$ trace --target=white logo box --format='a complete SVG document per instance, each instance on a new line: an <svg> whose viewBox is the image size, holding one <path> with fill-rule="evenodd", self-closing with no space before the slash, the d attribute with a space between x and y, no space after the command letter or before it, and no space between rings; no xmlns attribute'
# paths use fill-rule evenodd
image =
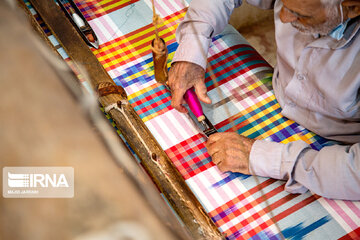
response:
<svg viewBox="0 0 360 240"><path fill-rule="evenodd" d="M71 167L3 167L3 197L6 198L70 198L74 197L74 169Z"/></svg>

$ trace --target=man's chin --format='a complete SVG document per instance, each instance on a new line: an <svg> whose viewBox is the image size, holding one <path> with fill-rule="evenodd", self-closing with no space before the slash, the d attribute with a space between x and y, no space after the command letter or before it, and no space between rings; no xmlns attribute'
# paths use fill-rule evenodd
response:
<svg viewBox="0 0 360 240"><path fill-rule="evenodd" d="M321 36L326 36L329 32L331 28L325 27L320 27L316 28L306 27L302 25L295 23L291 23L292 27L293 27L299 31L300 32L307 35L314 35L319 34Z"/></svg>
<svg viewBox="0 0 360 240"><path fill-rule="evenodd" d="M307 35L316 34L313 29L307 28L301 25L296 25L298 24L291 23L292 27L293 27L299 31L300 32Z"/></svg>

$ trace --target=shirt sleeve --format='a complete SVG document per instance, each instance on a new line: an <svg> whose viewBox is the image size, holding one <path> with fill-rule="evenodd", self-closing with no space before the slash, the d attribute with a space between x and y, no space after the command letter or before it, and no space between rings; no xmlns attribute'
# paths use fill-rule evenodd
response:
<svg viewBox="0 0 360 240"><path fill-rule="evenodd" d="M260 140L254 142L250 155L250 170L251 174L283 180L287 180L285 186L285 190L292 193L303 193L309 190L317 194L328 198L352 200L360 200L360 142L350 146L336 145L324 147L319 151L313 150L309 145L302 141L298 141L285 144Z"/></svg>
<svg viewBox="0 0 360 240"><path fill-rule="evenodd" d="M176 32L176 38L179 45L177 50L173 58L173 62L186 61L196 63L205 69L206 67L208 50L211 42L211 38L222 32L228 23L231 14L234 8L240 6L242 2L241 0L219 0L215 1L203 0L193 0L190 4L184 19L179 25Z"/></svg>

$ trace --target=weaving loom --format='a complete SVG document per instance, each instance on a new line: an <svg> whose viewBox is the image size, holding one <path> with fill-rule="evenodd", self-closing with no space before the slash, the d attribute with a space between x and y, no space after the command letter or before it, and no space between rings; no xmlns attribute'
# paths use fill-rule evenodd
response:
<svg viewBox="0 0 360 240"><path fill-rule="evenodd" d="M169 157L185 181L220 231L229 239L360 239L360 202L331 200L307 193L299 195L290 194L284 191L284 182L234 173L221 173L212 161L205 148L206 139L189 116L178 112L171 107L171 96L166 87L155 81L150 44L153 38L152 9L151 0L97 1L89 1L75 0L78 6L98 36L100 45L98 50L92 49L93 53L109 74L115 83L125 89L130 103L155 138ZM207 58L212 70L206 72L206 85L213 104L208 106L203 105L204 112L219 132L230 131L235 128L239 134L249 137L285 143L302 139L317 150L332 143L318 136L281 115L281 110L271 89L272 68L246 41L236 30L228 26L223 33L213 39ZM176 27L185 15L188 4L180 0L164 0L156 2L156 8L164 22L159 29L160 36L165 40L171 60L177 47L175 36ZM68 57L54 37L45 30L51 42L66 61ZM37 12L26 2L33 15ZM89 88L88 83L83 81L84 86ZM219 86L217 90L214 84L215 80Z"/></svg>

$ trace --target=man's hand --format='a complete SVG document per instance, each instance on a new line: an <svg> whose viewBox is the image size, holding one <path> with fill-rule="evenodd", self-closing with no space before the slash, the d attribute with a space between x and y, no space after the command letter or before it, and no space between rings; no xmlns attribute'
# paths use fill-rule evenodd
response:
<svg viewBox="0 0 360 240"><path fill-rule="evenodd" d="M211 156L213 161L218 167L220 171L225 172L225 171L238 172L245 174L250 174L249 167L249 157L251 148L255 140L244 137L234 132L230 132L228 133L217 133L210 136L208 140L206 145L208 152Z"/></svg>
<svg viewBox="0 0 360 240"><path fill-rule="evenodd" d="M205 72L203 68L196 64L188 62L175 62L172 66L169 72L169 78L168 82L172 93L172 107L176 109L181 112L186 113L187 109L181 104L185 104L184 97L185 92L192 87L195 87L195 92L199 99L201 101L210 105L211 101L207 94L207 90L205 84Z"/></svg>

